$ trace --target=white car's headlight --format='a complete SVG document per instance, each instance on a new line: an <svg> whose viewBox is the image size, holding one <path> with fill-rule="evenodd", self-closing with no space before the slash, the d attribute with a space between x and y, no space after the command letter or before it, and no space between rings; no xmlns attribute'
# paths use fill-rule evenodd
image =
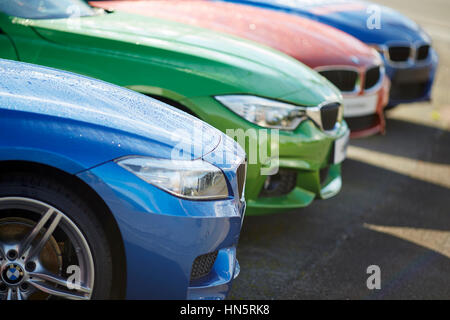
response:
<svg viewBox="0 0 450 320"><path fill-rule="evenodd" d="M384 56L387 50L387 47L385 45L377 44L369 44L368 46L374 49L382 56Z"/></svg>
<svg viewBox="0 0 450 320"><path fill-rule="evenodd" d="M131 172L143 180L159 188L179 197L195 200L204 200L223 199L229 196L228 186L223 172L215 166L207 162L200 159L196 160L178 160L162 159L146 157L129 157L116 160L116 163L125 169Z"/></svg>
<svg viewBox="0 0 450 320"><path fill-rule="evenodd" d="M250 95L224 95L214 97L225 106L248 121L258 125L262 127L287 130L294 130L299 125L303 118L299 114L303 109L294 105Z"/></svg>

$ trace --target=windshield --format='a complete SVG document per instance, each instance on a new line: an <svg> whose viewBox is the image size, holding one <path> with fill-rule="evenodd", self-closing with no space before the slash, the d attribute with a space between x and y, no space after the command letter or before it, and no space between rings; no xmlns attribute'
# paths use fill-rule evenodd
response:
<svg viewBox="0 0 450 320"><path fill-rule="evenodd" d="M82 0L0 0L0 11L8 15L18 17L32 19L53 19L74 17L89 16L97 14L95 10Z"/></svg>

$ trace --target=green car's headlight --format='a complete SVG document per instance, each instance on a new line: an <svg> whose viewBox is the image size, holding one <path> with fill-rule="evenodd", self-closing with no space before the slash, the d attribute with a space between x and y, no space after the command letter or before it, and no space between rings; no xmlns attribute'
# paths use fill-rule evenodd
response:
<svg viewBox="0 0 450 320"><path fill-rule="evenodd" d="M340 102L334 101L325 101L317 106L307 107L294 105L274 100L248 95L226 95L214 97L225 106L248 121L263 127L268 128L287 130L295 130L301 122L308 119L312 120L320 129L326 132L332 132L340 126L337 125L343 120L343 108Z"/></svg>
<svg viewBox="0 0 450 320"><path fill-rule="evenodd" d="M287 130L294 130L300 123L303 120L301 116L299 118L299 113L303 109L297 106L277 101L249 95L225 95L214 97L225 106L248 121L258 125L262 127Z"/></svg>
<svg viewBox="0 0 450 320"><path fill-rule="evenodd" d="M229 196L228 186L223 172L217 167L207 162L200 159L196 160L179 160L161 159L146 157L129 157L116 160L116 163L145 181L176 196L188 199L197 200L204 200L223 199Z"/></svg>

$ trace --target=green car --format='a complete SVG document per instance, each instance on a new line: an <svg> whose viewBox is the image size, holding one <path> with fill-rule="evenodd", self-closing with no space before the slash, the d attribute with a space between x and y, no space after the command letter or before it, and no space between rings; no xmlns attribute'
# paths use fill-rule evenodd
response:
<svg viewBox="0 0 450 320"><path fill-rule="evenodd" d="M327 80L292 58L266 47L227 35L168 21L117 12L111 12L93 8L81 0L0 0L0 57L43 65L79 73L120 85L150 96L190 113L232 136L245 148L248 156L248 165L245 195L249 214L263 214L307 206L316 198L328 198L338 193L341 187L340 164L345 157L349 131L342 117L342 97L339 91Z"/></svg>

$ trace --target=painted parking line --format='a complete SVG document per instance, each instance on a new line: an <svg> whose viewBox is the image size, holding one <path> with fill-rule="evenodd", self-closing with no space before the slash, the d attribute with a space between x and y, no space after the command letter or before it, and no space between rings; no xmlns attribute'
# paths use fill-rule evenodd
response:
<svg viewBox="0 0 450 320"><path fill-rule="evenodd" d="M349 159L355 160L405 175L420 180L435 184L450 189L450 165L433 163L404 157L380 152L354 146L349 146L348 148L347 155Z"/></svg>
<svg viewBox="0 0 450 320"><path fill-rule="evenodd" d="M385 226L369 224L364 224L364 227L370 230L390 235L413 243L436 252L450 258L450 231L446 231L430 229L417 228L405 227Z"/></svg>

